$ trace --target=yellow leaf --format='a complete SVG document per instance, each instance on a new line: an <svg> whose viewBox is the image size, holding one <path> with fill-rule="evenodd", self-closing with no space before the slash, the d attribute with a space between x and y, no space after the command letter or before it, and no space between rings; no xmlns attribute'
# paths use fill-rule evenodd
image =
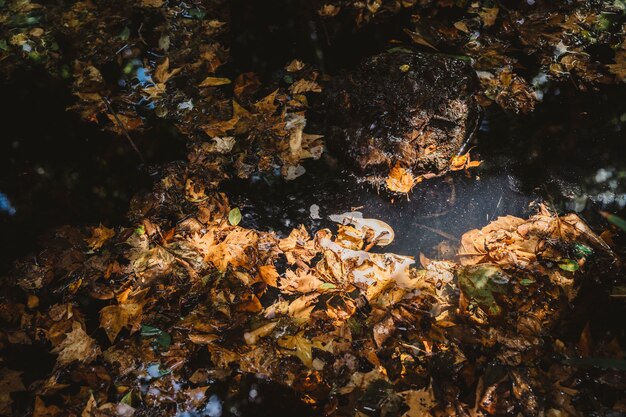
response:
<svg viewBox="0 0 626 417"><path fill-rule="evenodd" d="M264 265L259 267L259 274L262 280L268 285L273 287L277 287L277 282L279 275L274 265Z"/></svg>
<svg viewBox="0 0 626 417"><path fill-rule="evenodd" d="M226 85L231 83L231 80L227 78L215 77L208 76L199 85L199 87L204 87L217 86Z"/></svg>
<svg viewBox="0 0 626 417"><path fill-rule="evenodd" d="M143 307L143 303L128 302L105 307L100 310L100 327L104 329L110 342L113 343L122 328L130 328L131 333L139 329Z"/></svg>
<svg viewBox="0 0 626 417"><path fill-rule="evenodd" d="M276 110L278 106L274 103L278 92L278 88L276 90L254 104L255 109L260 113L273 114Z"/></svg>
<svg viewBox="0 0 626 417"><path fill-rule="evenodd" d="M115 231L104 226L101 225L92 229L92 236L86 239L86 241L89 245L92 250L96 250L102 247L107 240L111 238L115 235Z"/></svg>
<svg viewBox="0 0 626 417"><path fill-rule="evenodd" d="M176 68L169 72L169 59L167 56L162 63L158 65L154 73L154 80L158 83L164 84L173 76L177 74L181 71L181 68Z"/></svg>
<svg viewBox="0 0 626 417"><path fill-rule="evenodd" d="M481 12L479 12L479 14L483 22L484 26L488 27L493 26L496 20L499 11L500 10L496 7L492 8L483 8Z"/></svg>
<svg viewBox="0 0 626 417"><path fill-rule="evenodd" d="M391 191L396 192L404 193L408 193L413 187L417 183L421 181L419 178L417 179L408 171L402 167L397 163L391 170L386 181L387 188Z"/></svg>
<svg viewBox="0 0 626 417"><path fill-rule="evenodd" d="M305 66L303 62L299 60L295 59L289 63L285 68L288 72L296 72L302 70Z"/></svg>
<svg viewBox="0 0 626 417"><path fill-rule="evenodd" d="M290 91L294 94L298 94L308 92L316 92L318 93L322 91L321 87L315 82L303 79L301 79L293 83L290 87Z"/></svg>
<svg viewBox="0 0 626 417"><path fill-rule="evenodd" d="M145 7L156 7L154 8L160 7L164 4L164 0L142 0L142 5Z"/></svg>

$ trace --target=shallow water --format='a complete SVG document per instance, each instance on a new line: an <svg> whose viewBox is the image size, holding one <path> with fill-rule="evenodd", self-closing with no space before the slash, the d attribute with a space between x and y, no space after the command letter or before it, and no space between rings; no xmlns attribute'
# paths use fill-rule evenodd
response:
<svg viewBox="0 0 626 417"><path fill-rule="evenodd" d="M306 163L307 174L292 181L286 181L272 175L258 176L246 181L236 180L226 186L227 192L243 214L243 225L285 233L301 223L312 230L332 226L327 216L353 210L361 211L365 217L377 218L391 225L397 235L394 243L384 249L406 255L435 254L433 247L443 240L457 238L469 229L483 226L500 215L528 216L532 211L534 203L544 202L558 210L577 212L593 224L600 224L599 210L621 212L626 204L626 162L622 149L625 106L615 106L618 100L615 92L608 95L568 97L549 96L532 116L515 116L492 109L486 111L472 154L484 161L480 167L468 171L456 172L420 183L406 196L391 195L363 183L331 155Z"/></svg>

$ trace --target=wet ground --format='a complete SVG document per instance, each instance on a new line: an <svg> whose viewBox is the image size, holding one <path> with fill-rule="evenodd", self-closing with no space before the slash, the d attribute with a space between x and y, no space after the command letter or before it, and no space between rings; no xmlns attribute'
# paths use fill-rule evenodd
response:
<svg viewBox="0 0 626 417"><path fill-rule="evenodd" d="M247 181L233 181L224 188L243 214L243 226L285 233L300 223L314 230L332 225L327 216L355 209L391 224L396 233L396 241L384 250L407 255L435 255L438 242L456 238L469 229L483 226L499 215L527 216L536 202L544 201L563 211L575 211L597 228L606 226L598 211L604 210L625 216L626 210L626 133L626 90L623 86L597 91L579 92L571 85L543 86L543 101L531 115L518 116L487 108L475 144L474 156L484 161L479 168L466 172L458 172L418 184L407 198L380 193L348 172L332 154L306 164L307 174L289 183L275 176L256 177ZM184 158L184 142L167 126L156 126L148 132L133 137L149 164L142 165L125 139L102 132L63 109L73 101L61 82L54 82L40 73L26 73L1 85L2 119L5 131L0 146L0 275L8 271L13 259L36 249L38 237L62 223L122 225L131 195L151 187L151 165ZM233 68L237 72L255 70L270 77L273 70L296 56L317 63L332 73L354 65L358 58L384 47L375 26L358 35L346 34L344 44L326 45L322 28L309 28L306 17L288 21L280 19L282 14L266 10L267 16L276 16L276 22L262 27L250 23L258 11L252 6L234 18ZM204 415L270 415L296 407L303 416L307 410L291 393L261 380L246 378L230 387L215 385L217 398L232 398L214 408L207 408ZM596 311L592 293L581 301L578 309L609 328L622 308L618 303ZM314 125L312 131L324 129Z"/></svg>

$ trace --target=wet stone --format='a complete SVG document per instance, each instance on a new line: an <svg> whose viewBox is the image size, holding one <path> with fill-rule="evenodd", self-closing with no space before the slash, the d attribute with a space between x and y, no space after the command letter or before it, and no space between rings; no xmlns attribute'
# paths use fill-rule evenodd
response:
<svg viewBox="0 0 626 417"><path fill-rule="evenodd" d="M480 108L474 95L478 84L477 77L468 62L448 56L437 54L426 54L401 50L387 52L365 59L353 72L336 78L327 92L325 100L328 129L327 144L330 150L347 161L354 170L375 182L386 176L392 167L399 165L417 175L438 175L447 172L452 157L462 150L463 146L476 130L480 114Z"/></svg>

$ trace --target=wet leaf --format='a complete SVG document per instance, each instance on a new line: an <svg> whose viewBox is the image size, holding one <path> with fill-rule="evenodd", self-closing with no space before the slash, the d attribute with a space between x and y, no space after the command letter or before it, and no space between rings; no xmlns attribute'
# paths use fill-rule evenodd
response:
<svg viewBox="0 0 626 417"><path fill-rule="evenodd" d="M66 334L65 338L59 345L54 348L52 352L58 354L56 366L61 367L68 365L76 361L87 363L91 363L99 354L100 350L95 340L90 337L83 329L80 323L72 321L72 331Z"/></svg>
<svg viewBox="0 0 626 417"><path fill-rule="evenodd" d="M391 170L386 180L386 185L389 190L395 192L403 193L407 193L413 188L416 183L420 182L419 178L417 179L407 170L397 163Z"/></svg>
<svg viewBox="0 0 626 417"><path fill-rule="evenodd" d="M495 265L487 264L480 264L475 266L464 268L459 271L459 287L467 300L475 302L489 314L495 316L501 314L502 310L498 304L495 297L496 294L506 294L509 290L509 284L510 278L502 269Z"/></svg>
<svg viewBox="0 0 626 417"><path fill-rule="evenodd" d="M572 272L576 271L580 268L579 263L571 259L563 258L565 259L561 259L558 263L559 268L566 271Z"/></svg>
<svg viewBox="0 0 626 417"><path fill-rule="evenodd" d="M110 342L113 343L122 329L126 328L130 329L131 333L139 329L143 310L143 303L131 301L105 307L100 310L100 327L104 329Z"/></svg>
<svg viewBox="0 0 626 417"><path fill-rule="evenodd" d="M200 87L204 87L219 86L226 85L231 83L231 80L227 78L213 77L209 76L204 79L198 86Z"/></svg>
<svg viewBox="0 0 626 417"><path fill-rule="evenodd" d="M171 336L167 333L158 328L146 325L142 325L140 331L141 336L145 338L154 338L157 345L166 350L169 349L172 340Z"/></svg>

